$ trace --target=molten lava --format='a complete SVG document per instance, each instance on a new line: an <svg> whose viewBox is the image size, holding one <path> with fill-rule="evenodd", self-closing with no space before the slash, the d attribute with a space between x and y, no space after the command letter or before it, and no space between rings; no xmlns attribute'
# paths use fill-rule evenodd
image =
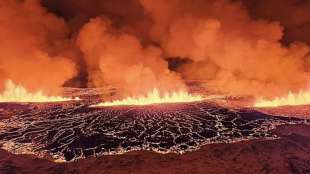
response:
<svg viewBox="0 0 310 174"><path fill-rule="evenodd" d="M302 91L300 92L295 94L291 92L286 96L284 97L278 97L272 100L267 100L263 98L258 99L254 105L256 107L274 107L283 106L287 106L291 105L292 106L301 105L305 105L310 104L310 91Z"/></svg>
<svg viewBox="0 0 310 174"><path fill-rule="evenodd" d="M38 91L34 93L31 93L29 92L22 86L14 84L14 82L10 80L7 80L5 84L5 89L3 93L1 94L0 95L0 102L28 102L32 103L41 102L57 102L75 100L79 100L79 98L66 98L58 96L48 96L44 95L42 91Z"/></svg>
<svg viewBox="0 0 310 174"><path fill-rule="evenodd" d="M135 105L149 105L153 104L170 103L186 103L190 102L201 101L205 99L201 96L197 95L192 95L184 91L175 92L171 93L168 93L163 96L162 97L157 89L153 89L153 91L149 92L146 96L136 97L130 97L126 99L122 100L118 100L110 102L99 103L99 104L94 106L94 107L107 106L115 106L128 105L126 106Z"/></svg>

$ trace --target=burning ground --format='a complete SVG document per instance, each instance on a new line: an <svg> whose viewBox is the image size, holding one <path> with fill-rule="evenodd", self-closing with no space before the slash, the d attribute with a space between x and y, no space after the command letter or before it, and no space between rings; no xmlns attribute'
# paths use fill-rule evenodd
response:
<svg viewBox="0 0 310 174"><path fill-rule="evenodd" d="M123 154L127 152L139 150L148 150L160 153L183 153L197 150L203 145L209 144L232 143L257 139L266 140L275 140L279 137L272 133L272 130L281 125L302 124L308 125L308 120L290 117L279 117L265 114L251 109L233 108L224 107L211 100L188 103L162 104L156 104L144 106L135 106L93 107L94 101L100 101L93 96L87 96L94 98L91 100L75 101L71 101L59 103L36 103L15 104L5 103L1 104L4 119L0 120L0 141L2 144L2 148L16 154L31 154L43 158L51 159L57 161L72 161L88 157L96 157L104 155Z"/></svg>

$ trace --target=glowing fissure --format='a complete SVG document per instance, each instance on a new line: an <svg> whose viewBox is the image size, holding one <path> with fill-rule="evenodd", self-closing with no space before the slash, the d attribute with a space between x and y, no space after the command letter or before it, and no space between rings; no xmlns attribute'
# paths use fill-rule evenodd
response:
<svg viewBox="0 0 310 174"><path fill-rule="evenodd" d="M263 98L258 99L254 105L256 107L274 107L283 106L287 106L291 105L292 106L301 105L305 105L310 104L310 91L300 91L299 93L295 93L289 92L287 96L283 97L278 97L272 100L268 100Z"/></svg>
<svg viewBox="0 0 310 174"><path fill-rule="evenodd" d="M32 103L43 102L59 102L64 101L79 100L79 98L67 98L59 96L46 96L42 91L38 91L33 93L28 92L23 86L14 84L15 83L11 80L7 80L5 84L5 89L3 93L1 94L0 95L0 102L28 102Z"/></svg>
<svg viewBox="0 0 310 174"><path fill-rule="evenodd" d="M126 99L122 100L115 100L115 101L99 103L98 105L95 105L95 107L106 106L115 106L128 105L126 106L135 105L147 105L165 103L186 103L190 102L201 101L205 99L201 96L197 95L192 95L184 91L175 92L169 93L167 93L163 96L160 95L159 91L155 88L145 96L135 97L130 97Z"/></svg>

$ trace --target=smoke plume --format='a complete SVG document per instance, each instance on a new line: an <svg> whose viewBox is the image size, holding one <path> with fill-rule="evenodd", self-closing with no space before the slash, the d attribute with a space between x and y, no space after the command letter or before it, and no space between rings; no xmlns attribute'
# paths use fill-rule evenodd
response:
<svg viewBox="0 0 310 174"><path fill-rule="evenodd" d="M137 38L129 34L118 31L112 27L109 21L99 18L95 18L83 27L78 38L78 43L83 53L84 53L90 80L97 86L109 85L122 87L126 93L133 94L146 93L155 88L161 89L163 91L173 91L185 88L180 77L175 72L171 72L168 68L168 63L163 59L161 50L152 46L143 47Z"/></svg>
<svg viewBox="0 0 310 174"><path fill-rule="evenodd" d="M310 62L309 45L309 27L310 17L307 13L310 9L309 2L302 0L168 0L90 0L7 0L0 3L0 78L1 82L8 78L23 84L32 89L41 88L49 91L66 83L73 78L79 81L87 81L87 86L103 87L108 86L120 87L126 95L139 95L157 88L164 92L186 88L185 81L194 79L205 81L208 89L231 95L248 95L256 97L271 97L283 95L291 91L296 91L309 88L309 70ZM174 68L169 70L171 63ZM182 61L173 61L177 59Z"/></svg>
<svg viewBox="0 0 310 174"><path fill-rule="evenodd" d="M186 79L194 79L207 80L210 86L222 92L235 95L243 95L266 96L282 95L286 93L290 90L297 90L301 88L306 88L309 77L305 63L309 54L309 48L306 44L299 42L293 42L289 46L285 46L280 42L283 36L283 27L278 21L256 20L251 19L247 11L240 2L235 3L227 0L207 1L200 0L192 1L181 0L167 1L163 0L159 1L145 0L141 0L145 8L152 17L154 22L151 32L152 38L159 42L162 48L169 57L182 57L192 60L192 63L182 66L180 70Z"/></svg>
<svg viewBox="0 0 310 174"><path fill-rule="evenodd" d="M48 12L41 6L40 1L34 0L27 0L23 1L13 0L0 1L0 84L3 85L5 80L11 79L17 83L21 84L31 90L43 90L46 92L54 92L59 87L63 85L65 81L71 78L76 74L75 63L70 58L66 57L66 53L61 50L69 44L70 44L66 37L68 33L65 22L63 20Z"/></svg>
<svg viewBox="0 0 310 174"><path fill-rule="evenodd" d="M304 0L258 0L260 1L254 0L243 0L245 6L249 8L249 12L252 17L256 19L262 18L275 21L279 21L284 28L284 32L285 34L283 38L284 43L288 43L296 41L302 41L310 44L310 1Z"/></svg>

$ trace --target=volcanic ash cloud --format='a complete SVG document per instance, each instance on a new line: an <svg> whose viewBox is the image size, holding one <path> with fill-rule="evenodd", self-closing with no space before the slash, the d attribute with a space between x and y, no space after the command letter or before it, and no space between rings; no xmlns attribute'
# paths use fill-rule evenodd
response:
<svg viewBox="0 0 310 174"><path fill-rule="evenodd" d="M185 88L184 81L195 79L206 81L209 89L232 95L248 95L256 97L272 97L286 95L290 91L308 90L309 85L309 69L310 61L307 30L310 19L306 12L310 9L309 3L295 3L296 0L278 0L253 2L249 1L213 0L133 0L125 1L92 0L67 1L53 0L42 1L36 0L8 0L0 2L0 82L10 79L30 89L39 89L51 91L72 79L88 82L88 86L104 87L109 86L121 87L125 95L144 95L156 87L162 92L178 91ZM184 63L173 65L174 68L169 69L169 63L176 58L181 59ZM293 20L287 17L287 11L292 12L291 16L295 16L298 20ZM263 13L263 7L271 9L272 13ZM277 3L284 10L283 15L279 12ZM297 31L301 25L302 32Z"/></svg>
<svg viewBox="0 0 310 174"><path fill-rule="evenodd" d="M92 83L99 87L107 84L123 88L125 93L135 95L144 94L155 88L166 92L183 89L185 87L179 75L175 72L170 71L168 68L168 64L162 56L162 52L160 49L153 46L142 46L139 40L135 36L121 32L111 26L110 21L100 18L95 18L83 27L79 35L78 44L84 54L90 79Z"/></svg>
<svg viewBox="0 0 310 174"><path fill-rule="evenodd" d="M182 57L193 61L179 68L185 79L199 79L208 81L209 85L222 92L234 95L243 95L264 96L271 97L275 95L282 95L286 93L290 90L296 90L308 87L309 77L307 70L306 62L309 57L309 47L305 43L293 42L289 46L285 46L280 42L283 36L283 28L278 21L254 20L250 18L247 11L241 3L234 3L228 0L208 1L197 0L191 1L174 0L169 2L162 0L157 1L147 0L140 0L151 16L154 22L151 31L151 35L153 39L159 42L165 53L171 57Z"/></svg>
<svg viewBox="0 0 310 174"><path fill-rule="evenodd" d="M47 92L55 92L57 88L63 85L65 81L75 76L76 72L74 62L59 51L59 47L63 47L64 45L68 44L65 38L68 33L65 22L61 19L56 17L42 8L40 2L36 0L27 0L23 1L11 0L0 1L0 85L3 85L6 80L10 79L17 83L22 85L31 90L43 90Z"/></svg>

